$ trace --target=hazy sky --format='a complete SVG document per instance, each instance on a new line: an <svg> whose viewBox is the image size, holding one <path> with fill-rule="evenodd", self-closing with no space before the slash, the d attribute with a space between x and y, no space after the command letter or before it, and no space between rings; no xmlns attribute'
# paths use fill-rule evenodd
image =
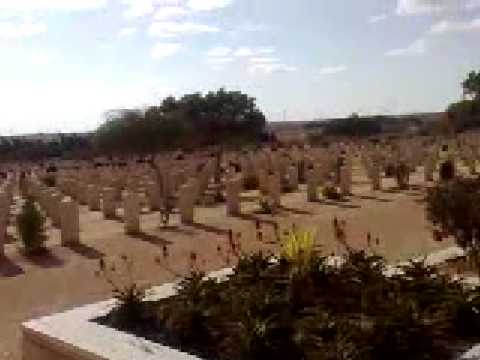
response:
<svg viewBox="0 0 480 360"><path fill-rule="evenodd" d="M469 70L480 69L480 0L0 0L0 134L58 131L76 131L92 129L102 120L104 111L113 108L152 104L165 96L219 88L240 89L254 96L269 119L305 120L317 117L345 115L355 111L361 113L390 113L443 110L448 103L460 97L460 82Z"/></svg>

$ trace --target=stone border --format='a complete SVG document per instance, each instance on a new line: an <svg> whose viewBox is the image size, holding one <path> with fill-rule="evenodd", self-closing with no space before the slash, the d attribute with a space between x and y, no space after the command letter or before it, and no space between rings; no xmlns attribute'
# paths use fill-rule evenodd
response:
<svg viewBox="0 0 480 360"><path fill-rule="evenodd" d="M109 300L80 307L64 312L29 321L22 324L23 346L23 360L30 360L170 360L201 360L197 357L145 339L98 324L92 321L97 318L108 314L115 304L115 299ZM160 300L174 295L176 282L154 287L150 290L146 300L153 301ZM464 255L460 249L452 247L431 254L427 257L427 261L430 265ZM209 274L208 277L221 281L234 272L230 267ZM480 360L480 344L463 354L460 359L475 359ZM399 270L393 266L389 271ZM478 285L478 277L475 281Z"/></svg>
<svg viewBox="0 0 480 360"><path fill-rule="evenodd" d="M159 344L96 323L92 320L107 314L115 304L115 300L109 300L80 307L64 312L29 321L22 324L22 347L24 360L152 360L200 360L199 358ZM153 287L147 296L147 300L154 301L169 297L175 294L175 283L169 283L161 286ZM208 277L222 280L232 272L232 268L226 268L208 275Z"/></svg>

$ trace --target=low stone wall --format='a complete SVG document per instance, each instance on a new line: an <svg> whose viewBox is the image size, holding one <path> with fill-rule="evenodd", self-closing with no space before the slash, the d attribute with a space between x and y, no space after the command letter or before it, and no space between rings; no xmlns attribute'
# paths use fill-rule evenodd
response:
<svg viewBox="0 0 480 360"><path fill-rule="evenodd" d="M113 299L80 307L64 312L29 321L22 324L22 334L23 360L172 360L200 360L199 358L176 350L96 323L91 321L107 314L115 304ZM154 301L169 297L175 294L175 284L171 283L152 288L146 300ZM221 280L231 273L233 269L227 268L210 274L209 277Z"/></svg>
<svg viewBox="0 0 480 360"><path fill-rule="evenodd" d="M110 300L88 305L61 313L22 323L23 344L23 360L182 360L200 360L199 358L176 350L96 323L91 320L108 314L115 304L115 300ZM429 255L425 261L432 265L463 255L459 249L452 247ZM152 288L146 300L155 301L175 295L175 284L171 283ZM459 358L459 360L480 360L480 346L476 346ZM228 268L210 274L209 277L223 280L228 275L232 273L232 269ZM340 258L331 258L332 266L341 263ZM394 274L399 269L394 266L386 270ZM478 285L478 277L474 277L474 284Z"/></svg>

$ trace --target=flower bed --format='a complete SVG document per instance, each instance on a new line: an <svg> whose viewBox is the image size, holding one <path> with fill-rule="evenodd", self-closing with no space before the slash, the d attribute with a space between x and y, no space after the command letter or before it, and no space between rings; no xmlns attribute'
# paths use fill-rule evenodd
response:
<svg viewBox="0 0 480 360"><path fill-rule="evenodd" d="M282 358L293 359L453 359L480 340L480 291L467 289L459 282L437 272L433 267L417 260L401 267L401 271L386 274L387 267L381 257L351 250L340 267L328 265L327 258L297 244L279 257L267 256L260 253L240 258L228 281L220 282L210 278L204 278L204 274L196 270L175 286L176 294L166 299L132 302L125 301L97 320L101 324L118 329L201 358L213 360Z"/></svg>
<svg viewBox="0 0 480 360"><path fill-rule="evenodd" d="M27 322L23 326L24 360L100 360L122 360L133 359L140 360L149 359L198 360L198 357L171 348L110 327L99 325L96 320L108 315L118 304L114 299L103 302L85 306L62 313ZM157 303L163 299L167 299L175 294L177 284L168 284L153 288L146 300L148 302ZM464 354L461 359L480 359L480 349L476 346ZM232 269L227 269L209 275L213 278L224 280L226 276L232 273ZM458 342L459 348L466 348L477 339L472 338L466 342ZM449 358L461 358L453 356ZM394 358L405 358L399 356Z"/></svg>

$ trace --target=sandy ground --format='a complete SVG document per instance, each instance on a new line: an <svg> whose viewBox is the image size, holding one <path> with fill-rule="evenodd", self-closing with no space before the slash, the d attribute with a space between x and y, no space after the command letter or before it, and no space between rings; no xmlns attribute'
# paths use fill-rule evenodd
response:
<svg viewBox="0 0 480 360"><path fill-rule="evenodd" d="M177 213L172 220L172 227L168 229L159 229L159 213L146 213L141 216L142 234L134 237L125 235L122 220L103 220L101 213L88 211L84 206L81 210L81 246L74 248L61 247L59 243L59 230L49 227L49 255L34 259L19 254L17 243L11 243L6 246L6 260L0 260L0 359L21 359L20 324L26 320L110 297L110 289L101 278L95 276L99 258L104 255L114 257L125 253L135 261L135 276L142 281L154 285L173 280L175 275L155 263L155 257L161 255L163 247L167 243L169 251L168 265L178 273L187 272L190 252L195 250L204 269L211 270L225 267L225 259L217 256L217 245L226 246L228 229L241 233L241 243L244 251L251 251L261 248L273 250L276 245L267 243L273 238L272 222L278 222L281 233L294 223L300 228L315 230L326 254L338 248L333 239L332 220L334 216L346 220L349 243L356 247L365 247L367 231L380 239L380 245L376 247L377 251L393 261L431 252L451 245L450 241L437 243L432 240L431 230L425 216L423 199L424 187L422 172L418 172L411 183L416 185L412 190L398 192L393 190L393 181L389 179L384 180L384 191L372 192L364 176L356 170L354 174L353 196L345 203L324 202L306 203L306 189L282 196L283 209L277 216L257 215L256 192L243 193L242 211L244 215L237 217L226 217L224 205L210 208L197 208L195 224L190 226L180 225ZM261 244L255 240L255 219L260 219L265 242ZM15 236L13 226L8 230Z"/></svg>

